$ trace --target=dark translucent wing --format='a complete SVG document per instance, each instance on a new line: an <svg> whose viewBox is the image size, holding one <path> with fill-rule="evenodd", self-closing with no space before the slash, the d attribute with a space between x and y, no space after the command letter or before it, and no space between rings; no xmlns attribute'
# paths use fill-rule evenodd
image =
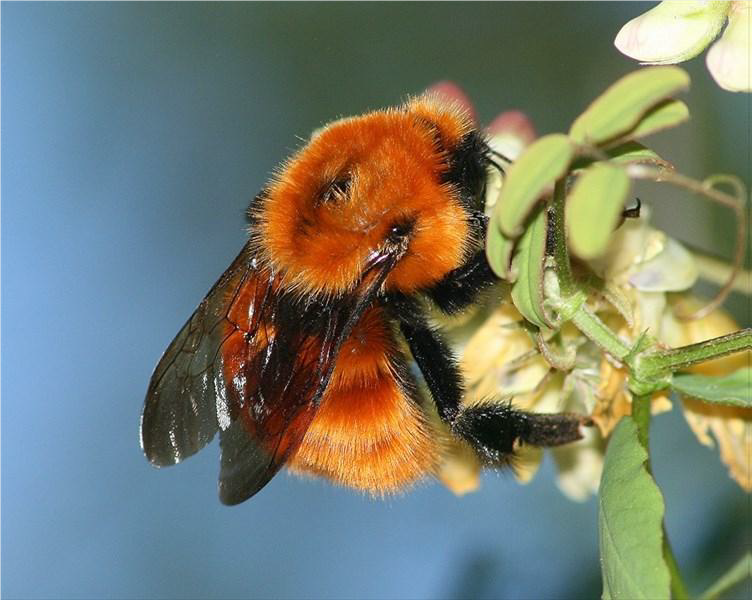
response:
<svg viewBox="0 0 752 600"><path fill-rule="evenodd" d="M247 246L210 291L168 348L154 372L147 394L141 425L141 442L148 459L157 466L176 464L200 450L220 431L221 458L220 497L227 504L239 503L252 495L268 482L300 444L327 384L340 345L353 312L347 301L330 305L314 304L276 293L274 276L267 271L258 269Z"/></svg>
<svg viewBox="0 0 752 600"><path fill-rule="evenodd" d="M280 293L273 273L258 267L247 245L205 298L162 357L154 373L147 394L141 425L141 442L148 459L157 466L176 464L201 449L220 431L221 465L219 484L221 500L228 505L242 502L264 486L299 446L313 418L332 373L339 348L382 285L396 258L390 255L376 256L359 291L350 297L320 302L308 301L294 294Z"/></svg>
<svg viewBox="0 0 752 600"><path fill-rule="evenodd" d="M225 377L230 384L227 388L231 406L237 402L241 407L237 419L220 434L221 451L220 498L225 504L237 504L249 498L265 485L299 446L311 422L331 376L340 347L366 309L371 304L398 257L394 254L377 254L367 268L359 289L351 296L323 302L305 301L297 296L271 293L251 319L253 323L242 339L255 341L252 351L238 352L232 350L232 340L226 342L229 353L225 355ZM273 289L274 283L270 276L268 289Z"/></svg>
<svg viewBox="0 0 752 600"><path fill-rule="evenodd" d="M212 440L220 425L229 426L231 411L227 397L221 348L228 336L225 326L229 307L249 278L254 276L252 262L246 247L213 287L167 349L154 371L147 393L141 424L141 444L148 459L157 467L175 464L194 454Z"/></svg>
<svg viewBox="0 0 752 600"><path fill-rule="evenodd" d="M269 340L262 350L247 355L249 361L229 366L233 373L227 372L227 379L235 383L229 387L230 397L244 397L237 420L220 433L221 467L219 484L220 498L224 504L237 504L252 496L266 484L299 446L316 411L320 397L327 385L350 311L340 306L329 307L305 305L298 301L272 296L272 300L265 304L265 315L255 336Z"/></svg>

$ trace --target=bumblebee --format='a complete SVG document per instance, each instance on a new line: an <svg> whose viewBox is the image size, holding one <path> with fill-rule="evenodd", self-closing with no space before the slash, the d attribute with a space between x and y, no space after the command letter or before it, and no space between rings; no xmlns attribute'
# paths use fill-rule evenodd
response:
<svg viewBox="0 0 752 600"><path fill-rule="evenodd" d="M166 350L151 379L141 420L141 446L154 466L174 465L202 449L219 431L221 454L219 497L224 504L239 504L257 493L284 465L295 472L326 477L337 483L379 495L393 493L437 472L446 432L470 445L486 464L507 464L517 444L558 445L579 439L582 420L575 415L526 413L498 401L463 407L463 381L455 359L440 330L430 323L426 310L431 305L450 315L471 305L481 291L497 281L485 259L483 199L487 171L495 164L486 140L461 108L426 94L402 106L335 121L315 133L306 145L284 163L248 208L249 240ZM411 361L417 365L429 393L421 393ZM435 409L444 427L429 416Z"/></svg>

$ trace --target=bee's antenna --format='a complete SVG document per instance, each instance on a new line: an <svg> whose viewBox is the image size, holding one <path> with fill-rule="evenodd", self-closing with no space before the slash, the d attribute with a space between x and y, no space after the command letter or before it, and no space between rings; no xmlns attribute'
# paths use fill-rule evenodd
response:
<svg viewBox="0 0 752 600"><path fill-rule="evenodd" d="M512 160L503 154L495 150L489 146L488 149L488 154L493 155L508 165L512 163ZM487 159L490 164L499 171L502 176L506 174L505 168L498 162L487 156Z"/></svg>
<svg viewBox="0 0 752 600"><path fill-rule="evenodd" d="M499 171L503 177L506 173L505 169L498 163L495 161L489 158L488 161L493 167Z"/></svg>
<svg viewBox="0 0 752 600"><path fill-rule="evenodd" d="M502 160L507 163L511 164L513 161L509 158L503 154L489 147L489 152Z"/></svg>

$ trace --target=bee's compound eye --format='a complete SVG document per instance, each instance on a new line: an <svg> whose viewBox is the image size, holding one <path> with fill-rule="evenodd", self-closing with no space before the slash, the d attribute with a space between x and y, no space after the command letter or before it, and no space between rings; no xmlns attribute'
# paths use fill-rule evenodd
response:
<svg viewBox="0 0 752 600"><path fill-rule="evenodd" d="M412 231L414 227L414 221L403 221L393 224L390 229L388 235L389 240L395 243L408 236Z"/></svg>

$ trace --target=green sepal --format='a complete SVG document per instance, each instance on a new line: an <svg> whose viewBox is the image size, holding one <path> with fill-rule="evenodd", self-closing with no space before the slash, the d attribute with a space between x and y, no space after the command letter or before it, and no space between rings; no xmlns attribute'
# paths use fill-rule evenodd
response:
<svg viewBox="0 0 752 600"><path fill-rule="evenodd" d="M519 242L512 266L517 275L517 279L513 285L511 293L514 305L527 320L540 328L551 326L546 317L543 305L544 298L543 283L545 256L546 229L547 219L545 210L541 207L526 230Z"/></svg>
<svg viewBox="0 0 752 600"><path fill-rule="evenodd" d="M555 181L567 171L575 152L575 146L565 134L551 134L537 140L513 163L508 172L492 217L506 236L516 238L522 234L524 222L539 199L553 188Z"/></svg>
<svg viewBox="0 0 752 600"><path fill-rule="evenodd" d="M489 264L493 272L502 279L509 281L514 280L514 274L511 268L511 259L515 241L505 236L498 227L497 223L492 220L489 223L486 240L486 256Z"/></svg>
<svg viewBox="0 0 752 600"><path fill-rule="evenodd" d="M569 246L575 254L584 259L592 259L601 255L605 250L618 221L630 189L630 180L623 168L607 163L597 163L588 169L578 178L566 202L566 221L569 237Z"/></svg>
<svg viewBox="0 0 752 600"><path fill-rule="evenodd" d="M690 81L689 77L685 71L675 66L658 66L640 69L625 76L612 85L587 108L575 121L570 130L569 135L575 142L596 145L624 136L636 128L651 109L674 93L688 88Z"/></svg>

